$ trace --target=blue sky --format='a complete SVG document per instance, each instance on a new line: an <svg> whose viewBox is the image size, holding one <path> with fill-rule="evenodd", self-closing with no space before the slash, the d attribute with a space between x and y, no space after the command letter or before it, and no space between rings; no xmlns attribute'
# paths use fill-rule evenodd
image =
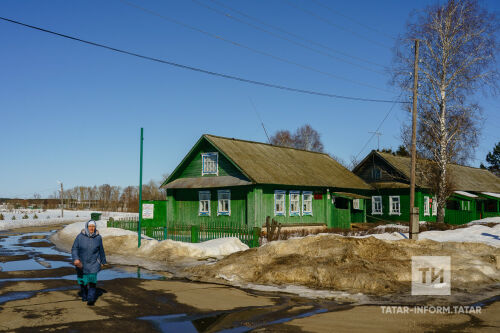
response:
<svg viewBox="0 0 500 333"><path fill-rule="evenodd" d="M0 166L0 197L32 197L36 192L46 196L57 190L57 180L62 180L65 186L109 184L123 186L138 184L140 127L144 127L144 180L157 179L174 168L203 133L260 141L267 141L260 122L252 107L251 99L270 134L280 129L294 129L308 122L321 133L326 150L347 161L354 155L362 157L377 146L376 138L361 150L392 104L349 101L282 91L233 81L188 71L90 46L0 21L0 67L0 96L2 159ZM153 15L118 0L102 1L38 1L4 0L0 2L0 16L100 43L154 57L218 72L281 85L342 95L394 100L398 95L379 65L388 66L392 58L393 37L403 32L411 9L421 8L434 1L326 1L315 2L300 0L249 1L207 0L187 1L141 1L139 5L159 15ZM204 8L200 3L227 13L231 11L218 4L224 4L265 22L329 48L321 50L345 61L313 52ZM476 156L476 166L500 139L500 97L480 97L485 119L482 138ZM380 146L395 148L400 144L400 125L407 117L401 106L396 105L381 128ZM244 46L239 47L171 22L166 16ZM500 11L500 1L487 0L483 3L492 11ZM301 41L306 45L319 49L316 44ZM322 2L338 13L321 7ZM345 57L332 50L350 55ZM316 18L303 10L315 13Z"/></svg>

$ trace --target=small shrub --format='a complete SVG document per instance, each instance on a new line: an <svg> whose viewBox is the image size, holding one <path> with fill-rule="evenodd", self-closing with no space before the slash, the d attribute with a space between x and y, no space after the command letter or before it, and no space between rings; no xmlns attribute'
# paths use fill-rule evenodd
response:
<svg viewBox="0 0 500 333"><path fill-rule="evenodd" d="M4 220L4 215L0 213L0 220Z"/></svg>
<svg viewBox="0 0 500 333"><path fill-rule="evenodd" d="M12 217L12 220L16 220L16 216L14 214Z"/></svg>
<svg viewBox="0 0 500 333"><path fill-rule="evenodd" d="M22 219L29 219L29 216L25 213L22 217Z"/></svg>
<svg viewBox="0 0 500 333"><path fill-rule="evenodd" d="M77 217L79 217L78 213L76 216Z"/></svg>
<svg viewBox="0 0 500 333"><path fill-rule="evenodd" d="M114 222L114 218L112 217L110 217L109 220L109 222Z"/></svg>
<svg viewBox="0 0 500 333"><path fill-rule="evenodd" d="M45 217L48 219L50 219L50 216Z"/></svg>
<svg viewBox="0 0 500 333"><path fill-rule="evenodd" d="M34 213L33 219L38 219L38 216L35 214Z"/></svg>

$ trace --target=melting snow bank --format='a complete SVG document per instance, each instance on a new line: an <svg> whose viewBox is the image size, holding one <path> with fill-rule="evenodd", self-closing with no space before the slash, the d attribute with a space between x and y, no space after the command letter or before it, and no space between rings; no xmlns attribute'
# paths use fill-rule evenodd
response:
<svg viewBox="0 0 500 333"><path fill-rule="evenodd" d="M107 228L105 221L97 221L97 229L102 237L106 254L110 262L119 264L138 265L150 269L178 270L178 268L196 264L198 261L213 258L218 259L236 252L247 250L248 246L244 244L237 238L225 238L217 239L200 243L186 243L169 240L159 241L143 236L140 249L137 247L138 243L137 233L117 228ZM69 252L75 238L81 231L84 228L85 222L78 222L69 225L57 232L51 237L51 241L57 245L61 249Z"/></svg>
<svg viewBox="0 0 500 333"><path fill-rule="evenodd" d="M15 211L0 210L0 211L4 216L4 220L0 221L0 231L18 228L42 226L70 223L78 221L89 221L92 212L88 210L64 210L64 218L61 218L61 211L54 209L47 210L31 209L20 209ZM105 217L114 217L114 218L138 216L138 213L113 212L100 212ZM11 219L15 216L15 220ZM27 218L22 218L26 216Z"/></svg>
<svg viewBox="0 0 500 333"><path fill-rule="evenodd" d="M496 247L500 247L500 224L490 227L479 224L472 224L471 226L452 230L438 231L426 231L419 234L419 240L427 239L439 242L465 242L482 243ZM372 234L364 236L356 236L359 238L376 237L374 238L385 240L399 240L408 238L408 233L393 232L393 233Z"/></svg>
<svg viewBox="0 0 500 333"><path fill-rule="evenodd" d="M500 285L500 248L478 243L437 242L426 239L418 241L409 240L389 241L381 240L374 237L357 238L334 235L318 235L284 241L271 242L259 248L233 254L211 265L203 265L187 268L192 278L203 280L212 279L239 286L269 285L284 289L295 286L349 293L353 299L359 293L369 295L380 296L389 294L410 296L411 284L411 256L443 255L451 257L452 268L451 277L452 295L463 293L479 294L484 288Z"/></svg>
<svg viewBox="0 0 500 333"><path fill-rule="evenodd" d="M5 221L0 221L0 230L6 230L18 228L32 227L41 226L54 225L68 223L78 221L88 221L90 217L70 217L66 218L59 218L37 219L28 219L8 221L4 220Z"/></svg>

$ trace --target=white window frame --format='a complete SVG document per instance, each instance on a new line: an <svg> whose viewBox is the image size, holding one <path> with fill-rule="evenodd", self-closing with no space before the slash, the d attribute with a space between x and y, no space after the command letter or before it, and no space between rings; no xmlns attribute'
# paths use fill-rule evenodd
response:
<svg viewBox="0 0 500 333"><path fill-rule="evenodd" d="M301 208L300 191L289 191L289 216L300 216L301 214ZM292 201L295 201L296 203L296 210L293 210L292 212ZM296 200L292 200L293 195L294 197L295 195L297 199Z"/></svg>
<svg viewBox="0 0 500 333"><path fill-rule="evenodd" d="M352 200L353 204L353 209L359 210L360 208L359 209L360 205L360 200L362 199L354 199Z"/></svg>
<svg viewBox="0 0 500 333"><path fill-rule="evenodd" d="M220 216L220 215L229 216L231 215L231 191L229 190L218 190L218 210L217 215ZM226 212L226 210L222 210L223 202L225 200L227 200L227 206L228 208ZM227 198L222 199L220 195L227 195Z"/></svg>
<svg viewBox="0 0 500 333"><path fill-rule="evenodd" d="M382 196L372 196L372 215L382 215L383 213L383 205ZM375 210L375 203L376 199L380 200L380 210Z"/></svg>
<svg viewBox="0 0 500 333"><path fill-rule="evenodd" d="M312 216L313 214L313 192L311 191L303 191L302 194L302 206L301 204L302 211L302 215L307 216ZM305 206L306 202L308 202L310 201L310 210L305 210ZM309 195L311 200L306 200L306 195Z"/></svg>
<svg viewBox="0 0 500 333"><path fill-rule="evenodd" d="M198 192L199 196L199 216L210 216L211 210L211 192L209 191L200 191ZM203 202L206 201L208 202L208 211L202 210L202 202ZM203 197L204 195L208 195L208 199L202 199L202 195Z"/></svg>
<svg viewBox="0 0 500 333"><path fill-rule="evenodd" d="M424 196L424 216L430 216L430 197L426 196Z"/></svg>
<svg viewBox="0 0 500 333"><path fill-rule="evenodd" d="M433 197L432 199L432 203L431 210L432 216L437 216L437 202L436 197Z"/></svg>
<svg viewBox="0 0 500 333"><path fill-rule="evenodd" d="M280 190L275 190L274 195L274 215L277 216L284 216L286 215L286 211L285 207L286 203L286 191ZM277 199L277 195L283 195L282 210L283 211L277 211L276 209Z"/></svg>
<svg viewBox="0 0 500 333"><path fill-rule="evenodd" d="M206 175L210 175L214 174L218 176L219 172L218 165L218 152L212 152L208 153L203 153L201 154L202 158L202 176ZM207 171L205 168L205 159L214 156L215 156L215 171Z"/></svg>
<svg viewBox="0 0 500 333"><path fill-rule="evenodd" d="M470 211L470 201L462 200L461 201L461 210L466 211Z"/></svg>
<svg viewBox="0 0 500 333"><path fill-rule="evenodd" d="M396 215L400 216L401 214L401 201L400 196L390 196L389 199L389 204L390 210L389 215ZM396 201L397 201L398 205L397 210L394 209L393 205L395 202ZM397 200L395 200L396 198Z"/></svg>

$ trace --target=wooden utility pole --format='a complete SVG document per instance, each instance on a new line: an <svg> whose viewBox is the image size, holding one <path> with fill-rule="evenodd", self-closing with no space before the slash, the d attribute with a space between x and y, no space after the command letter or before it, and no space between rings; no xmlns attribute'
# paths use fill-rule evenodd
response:
<svg viewBox="0 0 500 333"><path fill-rule="evenodd" d="M60 193L61 205L61 218L63 218L64 212L64 203L63 198L64 194L63 189L63 184L64 183L60 182L61 194Z"/></svg>
<svg viewBox="0 0 500 333"><path fill-rule="evenodd" d="M418 69L419 47L419 40L415 40L414 78L413 87L413 95L412 118L412 128L411 151L411 162L410 185L410 214L409 237L411 239L418 239L419 227L419 208L415 206L415 188L416 166L416 136L417 114L417 106L418 84Z"/></svg>

